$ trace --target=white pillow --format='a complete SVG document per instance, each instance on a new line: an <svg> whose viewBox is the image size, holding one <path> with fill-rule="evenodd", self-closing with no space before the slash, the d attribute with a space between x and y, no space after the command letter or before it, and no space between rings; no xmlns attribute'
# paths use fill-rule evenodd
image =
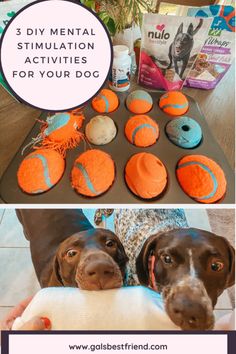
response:
<svg viewBox="0 0 236 354"><path fill-rule="evenodd" d="M97 291L90 291L80 290L76 288L46 288L39 291L25 310L21 317L17 318L14 323L12 329L17 330L26 322L35 316L45 317L50 318L53 330L174 330L178 329L167 315L163 307L162 297L157 293L147 288L140 286L135 286L131 287L125 287L117 289Z"/></svg>

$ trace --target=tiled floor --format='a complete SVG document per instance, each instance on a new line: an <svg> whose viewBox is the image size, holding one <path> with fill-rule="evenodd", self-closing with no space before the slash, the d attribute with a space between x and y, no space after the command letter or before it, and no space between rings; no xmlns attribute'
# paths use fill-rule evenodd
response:
<svg viewBox="0 0 236 354"><path fill-rule="evenodd" d="M0 209L0 321L8 312L12 307L25 298L35 293L40 288L35 275L30 256L29 243L24 237L20 223L18 222L14 209L8 209L4 210ZM186 215L189 225L194 227L200 224L202 229L210 230L210 226L205 210L193 210L189 209L186 213ZM216 308L216 317L218 318L232 310L232 306L227 291L225 291L218 301ZM93 218L93 210L85 210L85 214L92 222ZM107 226L113 230L113 220L111 216L108 221Z"/></svg>

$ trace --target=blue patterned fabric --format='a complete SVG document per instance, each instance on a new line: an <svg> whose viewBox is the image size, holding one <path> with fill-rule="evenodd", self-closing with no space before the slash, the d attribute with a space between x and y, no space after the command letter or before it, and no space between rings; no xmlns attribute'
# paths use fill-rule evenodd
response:
<svg viewBox="0 0 236 354"><path fill-rule="evenodd" d="M188 11L188 16L199 17L207 18L210 17L214 17L214 19L212 23L211 28L214 29L226 30L231 32L234 31L235 27L235 10L233 6L232 6L210 5L212 6L205 7L199 8L201 9L195 8L190 8ZM234 29L231 28L233 27Z"/></svg>

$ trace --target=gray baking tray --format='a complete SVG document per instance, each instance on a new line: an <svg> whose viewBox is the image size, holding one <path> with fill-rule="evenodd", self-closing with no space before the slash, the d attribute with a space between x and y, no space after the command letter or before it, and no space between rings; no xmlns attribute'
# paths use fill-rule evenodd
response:
<svg viewBox="0 0 236 354"><path fill-rule="evenodd" d="M77 156L85 150L83 142L75 149L68 151L66 159L66 169L64 175L57 185L50 190L42 194L34 195L29 195L21 191L17 183L17 169L24 156L21 155L22 148L31 141L32 137L36 137L39 132L40 123L36 123L10 164L3 176L0 185L0 194L5 203L58 204L128 204L132 203L161 204L196 204L196 202L184 193L178 183L175 174L175 170L178 160L185 155L194 154L202 154L214 159L224 170L227 181L227 191L225 197L219 202L222 204L234 204L235 200L235 183L234 174L223 152L213 137L204 117L198 105L192 98L188 96L190 107L186 115L198 121L202 128L203 132L203 139L201 143L197 148L191 149L185 149L178 147L169 141L165 133L165 127L171 117L162 112L158 106L158 101L163 92L156 92L151 94L154 104L152 110L147 114L151 117L159 124L160 132L160 136L156 144L147 148L142 148L136 147L128 142L124 134L124 127L126 122L133 114L126 109L125 102L128 93L118 93L120 104L116 111L107 115L113 119L118 129L117 137L109 144L102 146L96 146L90 145L94 148L100 149L110 154L115 162L116 166L116 178L114 183L110 189L102 195L95 198L87 198L76 193L72 188L70 182L70 173L73 163ZM133 195L126 185L124 178L124 170L126 163L132 155L143 151L154 153L165 165L168 172L168 185L161 197L155 200L143 200ZM98 114L88 105L85 109L85 121L83 129L88 121L94 116ZM32 151L28 149L25 153L25 156ZM40 119L47 119L44 113Z"/></svg>

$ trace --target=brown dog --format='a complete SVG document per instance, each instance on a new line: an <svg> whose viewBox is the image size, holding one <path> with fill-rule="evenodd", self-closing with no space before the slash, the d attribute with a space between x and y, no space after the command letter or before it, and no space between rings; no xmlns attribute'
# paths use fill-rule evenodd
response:
<svg viewBox="0 0 236 354"><path fill-rule="evenodd" d="M214 322L213 309L216 304L218 296L227 288L231 286L235 283L235 250L224 237L217 236L209 232L197 229L190 228L184 229L173 230L153 236L147 239L136 261L136 265L138 277L141 284L151 287L162 294L165 302L166 311L175 324L185 330L194 329L200 330L213 328Z"/></svg>
<svg viewBox="0 0 236 354"><path fill-rule="evenodd" d="M53 261L53 267L51 267L50 278L48 282L48 286L67 286L78 287L84 290L93 290L118 288L122 286L125 275L125 270L128 259L121 243L115 234L109 230L99 229L91 229L91 230L80 232L70 237L60 244Z"/></svg>
<svg viewBox="0 0 236 354"><path fill-rule="evenodd" d="M81 209L22 209L16 211L18 218L22 225L25 236L30 242L30 247L33 264L41 287L54 286L74 286L84 289L93 290L113 288L122 286L125 273L126 264L128 260L127 256L121 243L117 236L111 231L103 229L95 229L90 223L83 213Z"/></svg>

